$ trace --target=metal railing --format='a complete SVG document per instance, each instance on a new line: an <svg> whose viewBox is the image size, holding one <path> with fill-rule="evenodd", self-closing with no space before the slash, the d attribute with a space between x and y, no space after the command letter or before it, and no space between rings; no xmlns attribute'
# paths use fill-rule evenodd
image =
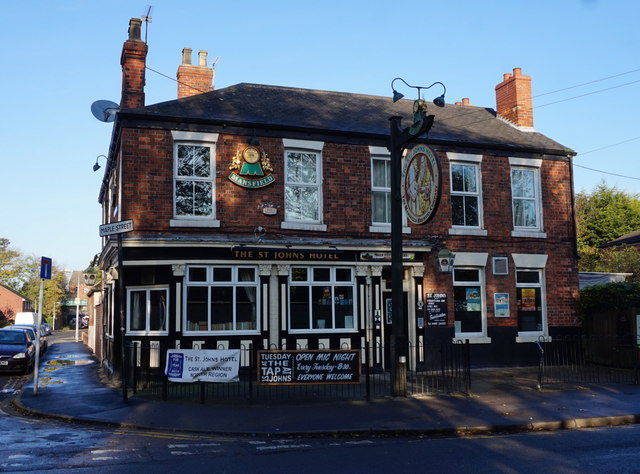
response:
<svg viewBox="0 0 640 474"><path fill-rule="evenodd" d="M238 382L222 383L210 383L202 382L186 383L170 382L164 372L168 345L162 342L137 341L126 345L128 366L127 371L128 390L141 396L165 400L206 403L265 403L318 402L379 399L391 395L391 378L388 368L367 359L367 354L377 351L384 354L384 346L376 347L372 352L367 345L361 350L362 364L360 382L355 384L263 385L257 383L256 350L261 349L250 346L240 346L240 357L241 363ZM416 361L407 376L407 391L409 395L448 393L454 392L468 394L470 388L469 343L458 342L435 347L409 347Z"/></svg>
<svg viewBox="0 0 640 474"><path fill-rule="evenodd" d="M639 369L638 350L636 342L631 336L622 337L610 336L589 336L579 335L549 339L541 338L538 343L540 361L539 366L538 386L555 383L622 383L639 384Z"/></svg>

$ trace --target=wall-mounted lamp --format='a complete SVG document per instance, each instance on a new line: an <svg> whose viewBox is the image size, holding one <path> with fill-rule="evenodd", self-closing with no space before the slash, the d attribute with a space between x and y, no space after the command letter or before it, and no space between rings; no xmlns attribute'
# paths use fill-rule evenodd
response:
<svg viewBox="0 0 640 474"><path fill-rule="evenodd" d="M100 170L100 166L98 162L98 159L101 157L106 158L104 159L108 161L108 158L104 155L98 155L96 159L96 161L94 165L93 166L93 171L96 172L99 168Z"/></svg>
<svg viewBox="0 0 640 474"><path fill-rule="evenodd" d="M404 97L404 95L396 90L393 85L395 81L399 80L407 86L418 90L418 99L420 102L421 98L420 91L423 89L429 89L435 85L438 84L442 86L444 91L441 95L432 100L434 104L439 107L445 107L445 100L446 88L443 83L439 82L435 82L429 86L416 86L408 84L404 79L398 77L392 80L391 86L393 93L393 102L396 102Z"/></svg>
<svg viewBox="0 0 640 474"><path fill-rule="evenodd" d="M452 272L455 255L450 250L445 247L437 253L437 259L440 267L440 271L444 273L448 273Z"/></svg>

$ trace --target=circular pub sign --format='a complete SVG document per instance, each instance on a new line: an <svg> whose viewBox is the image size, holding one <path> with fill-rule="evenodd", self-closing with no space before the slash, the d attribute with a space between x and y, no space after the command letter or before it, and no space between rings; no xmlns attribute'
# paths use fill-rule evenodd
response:
<svg viewBox="0 0 640 474"><path fill-rule="evenodd" d="M439 162L434 152L425 145L416 145L404 160L401 179L401 186L402 198L405 210L410 221L416 224L422 224L428 222L434 215L440 199L440 190L441 175Z"/></svg>

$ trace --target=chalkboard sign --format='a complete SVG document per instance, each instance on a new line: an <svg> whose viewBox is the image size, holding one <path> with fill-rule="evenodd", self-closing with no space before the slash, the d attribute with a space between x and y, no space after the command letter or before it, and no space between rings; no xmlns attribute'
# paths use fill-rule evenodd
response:
<svg viewBox="0 0 640 474"><path fill-rule="evenodd" d="M360 383L361 366L360 361L360 351L354 350L308 350L306 351L258 351L257 357L258 377L257 384L266 385L329 384L355 384Z"/></svg>
<svg viewBox="0 0 640 474"><path fill-rule="evenodd" d="M447 326L447 316L448 312L447 307L447 293L428 293L426 302L427 322L427 326Z"/></svg>

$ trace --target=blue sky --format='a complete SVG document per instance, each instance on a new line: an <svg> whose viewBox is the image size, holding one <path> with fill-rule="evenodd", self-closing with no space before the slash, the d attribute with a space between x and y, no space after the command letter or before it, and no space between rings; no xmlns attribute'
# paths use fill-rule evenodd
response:
<svg viewBox="0 0 640 474"><path fill-rule="evenodd" d="M636 165L640 146L640 34L636 24L640 14L640 2L633 0L464 0L432 1L325 0L321 2L264 0L207 1L129 0L0 0L0 60L1 136L0 237L8 238L16 249L27 255L51 257L58 268L83 269L100 249L100 207L97 200L103 169L95 173L91 170L97 156L107 153L112 125L99 122L90 113L90 104L99 99L120 101L121 82L120 55L130 18L142 16L152 4L152 21L148 26L148 67L174 78L184 47L207 51L211 62L217 57L215 87L219 88L244 82L391 96L390 81L398 75L411 84L426 85L438 80L446 84L448 104L468 97L473 105L495 108L495 85L516 67L532 77L535 129L578 152L575 169L575 191L591 191L602 181L627 192L640 193L640 166ZM148 70L145 103L151 104L176 98L176 83Z"/></svg>

